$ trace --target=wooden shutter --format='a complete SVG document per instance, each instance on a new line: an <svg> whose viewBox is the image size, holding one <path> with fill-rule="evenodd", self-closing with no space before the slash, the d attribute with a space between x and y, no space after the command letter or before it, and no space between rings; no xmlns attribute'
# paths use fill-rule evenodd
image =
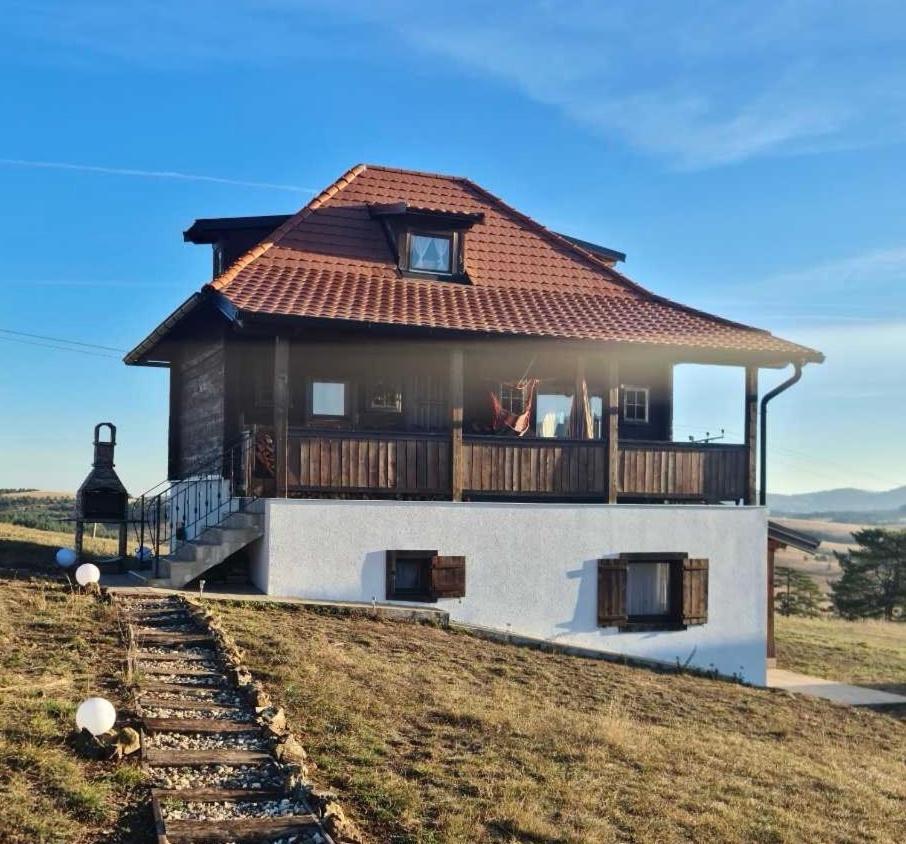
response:
<svg viewBox="0 0 906 844"><path fill-rule="evenodd" d="M431 560L430 589L432 598L460 598L465 596L466 576L466 558L462 556L433 556Z"/></svg>
<svg viewBox="0 0 906 844"><path fill-rule="evenodd" d="M617 559L599 559L598 566L597 602L598 625L604 627L619 626L627 623L626 600L627 574L627 565L625 560Z"/></svg>
<svg viewBox="0 0 906 844"><path fill-rule="evenodd" d="M708 603L708 573L709 561L705 559L698 559L691 558L683 560L682 585L682 620L685 625L695 625L707 623Z"/></svg>

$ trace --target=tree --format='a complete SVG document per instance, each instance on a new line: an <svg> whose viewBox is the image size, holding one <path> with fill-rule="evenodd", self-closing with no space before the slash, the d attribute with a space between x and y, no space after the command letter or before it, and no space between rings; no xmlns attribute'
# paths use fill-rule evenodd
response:
<svg viewBox="0 0 906 844"><path fill-rule="evenodd" d="M879 617L891 620L906 609L906 531L891 531L878 528L871 528L855 532L853 536L859 547L846 553L835 552L843 572L842 577L832 585L833 602L838 612L846 618Z"/></svg>
<svg viewBox="0 0 906 844"><path fill-rule="evenodd" d="M774 581L776 610L782 615L816 616L820 614L823 597L819 587L807 573L783 566L775 568Z"/></svg>

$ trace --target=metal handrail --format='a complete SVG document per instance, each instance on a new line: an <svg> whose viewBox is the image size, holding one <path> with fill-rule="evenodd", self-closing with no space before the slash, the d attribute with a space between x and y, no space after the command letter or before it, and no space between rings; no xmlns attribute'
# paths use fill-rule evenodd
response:
<svg viewBox="0 0 906 844"><path fill-rule="evenodd" d="M243 431L239 439L226 448L195 461L182 478L163 480L131 502L130 519L138 545L138 555L146 563L148 549L155 577L158 573L160 558L176 552L180 546L201 534L204 530L222 523L228 516L246 508L257 496L254 480L257 430Z"/></svg>

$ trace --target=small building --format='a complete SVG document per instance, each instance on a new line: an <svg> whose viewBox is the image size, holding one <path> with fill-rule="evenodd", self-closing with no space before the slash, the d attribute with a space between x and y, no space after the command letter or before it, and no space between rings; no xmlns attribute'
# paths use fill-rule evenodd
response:
<svg viewBox="0 0 906 844"><path fill-rule="evenodd" d="M766 641L765 573L766 515L756 504L758 371L823 361L820 352L655 295L620 273L623 253L547 229L466 178L359 164L292 215L199 220L184 234L189 242L213 245L213 275L125 357L128 364L170 368L169 473L163 529L148 531L165 541L158 575L180 585L224 557L209 550L232 529L245 531L224 552L246 546L255 583L267 593L344 600L437 603L457 621L586 648L709 668L762 682ZM741 367L745 373L741 408L746 434L742 444L678 442L673 433L673 367L687 363Z"/></svg>

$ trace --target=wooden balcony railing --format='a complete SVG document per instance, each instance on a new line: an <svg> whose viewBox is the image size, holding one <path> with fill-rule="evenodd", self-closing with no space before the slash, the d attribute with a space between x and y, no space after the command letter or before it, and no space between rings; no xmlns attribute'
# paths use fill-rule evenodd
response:
<svg viewBox="0 0 906 844"><path fill-rule="evenodd" d="M636 441L621 441L619 447L619 468L618 473L619 491L622 496L656 499L692 499L713 502L744 499L745 495L747 452L745 445L707 444Z"/></svg>
<svg viewBox="0 0 906 844"><path fill-rule="evenodd" d="M418 496L445 498L452 496L450 434L326 431L294 430L287 435L287 493L339 493ZM526 439L465 435L462 444L462 487L465 497L504 498L525 497L606 501L608 497L608 449L605 441ZM717 501L740 500L745 497L747 449L742 445L625 441L619 442L618 491L620 499Z"/></svg>
<svg viewBox="0 0 906 844"><path fill-rule="evenodd" d="M347 492L442 496L450 494L450 438L445 434L388 433L325 431L290 432L287 438L287 485L290 492Z"/></svg>
<svg viewBox="0 0 906 844"><path fill-rule="evenodd" d="M607 493L607 444L601 441L577 440L520 439L493 437L463 437L463 489L465 493L509 495L541 494L553 497L584 497L602 499Z"/></svg>

